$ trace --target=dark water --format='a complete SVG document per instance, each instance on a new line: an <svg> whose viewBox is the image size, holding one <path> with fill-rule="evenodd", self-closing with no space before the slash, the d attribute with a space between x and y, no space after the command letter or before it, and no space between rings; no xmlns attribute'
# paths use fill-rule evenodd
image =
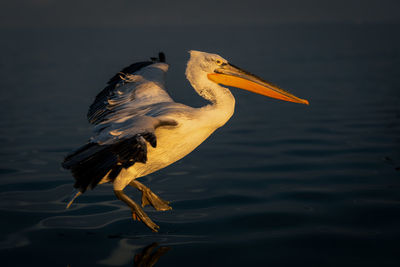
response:
<svg viewBox="0 0 400 267"><path fill-rule="evenodd" d="M163 252L155 266L399 266L400 208L400 43L399 25L314 25L310 24L248 28L201 27L188 29L111 29L3 30L0 45L0 123L1 156L0 167L0 190L1 230L0 251L2 266L133 266L135 255L156 241ZM85 118L86 110L94 96L114 73L124 66L164 51L171 66L167 82L171 95L178 101L199 106L204 103L191 88L183 75L189 48L218 53L237 65L274 82L311 102L310 106L281 102L233 89L237 102L236 112L233 118L195 151L181 161L141 180L163 198L172 201L173 211L156 212L147 207L148 214L161 228L160 233L152 233L143 224L131 221L128 208L115 198L109 185L102 186L80 197L70 210L65 210L65 200L71 191L72 179L69 173L61 169L60 164L66 153L83 143L91 132ZM140 195L129 188L128 193L139 201Z"/></svg>

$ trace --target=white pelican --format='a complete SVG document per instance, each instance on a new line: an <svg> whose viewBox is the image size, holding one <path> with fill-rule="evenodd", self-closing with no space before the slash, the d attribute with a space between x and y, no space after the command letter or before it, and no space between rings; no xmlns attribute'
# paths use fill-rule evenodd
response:
<svg viewBox="0 0 400 267"><path fill-rule="evenodd" d="M199 95L209 101L208 105L197 108L174 102L165 89L165 75L169 66L165 62L165 55L161 52L158 59L152 57L152 61L135 63L125 68L110 79L106 88L97 95L87 114L89 122L95 125L93 135L86 144L67 156L62 165L65 169L70 169L75 179L75 191L67 207L71 205L74 199L89 188L93 189L96 185L111 182L116 197L124 202L131 208L133 219L141 221L156 233L159 228L136 203L122 191L129 184L142 192L142 207L149 204L159 211L171 210L168 202L160 198L136 179L168 166L190 153L217 129L225 124L234 113L235 99L229 90L219 84L245 89L265 96L308 105L308 101L297 97L231 64L219 55L196 51L190 51L190 58L187 64L186 77Z"/></svg>

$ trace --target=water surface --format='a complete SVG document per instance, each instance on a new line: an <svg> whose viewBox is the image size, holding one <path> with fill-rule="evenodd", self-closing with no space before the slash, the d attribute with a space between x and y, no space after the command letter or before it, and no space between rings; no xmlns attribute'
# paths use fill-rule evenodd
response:
<svg viewBox="0 0 400 267"><path fill-rule="evenodd" d="M398 25L310 25L287 25L250 28L155 28L150 30L126 29L3 30L0 50L2 54L0 64L0 141L0 193L1 227L0 254L4 266L132 266L135 254L141 253L145 247L157 242L155 248L168 247L155 266L399 266L398 248L400 217L400 84L399 80L400 42ZM91 131L85 117L87 107L112 75L126 65L154 56L159 50L165 51L170 66L168 85L170 93L177 101L198 106L205 103L192 89L183 75L190 48L218 53L237 65L269 80L310 101L310 107L282 102L234 89L237 105L234 117L191 154L175 164L141 180L163 198L171 201L172 211L158 212L145 208L149 215L161 228L160 233L152 233L143 224L132 221L127 207L115 198L109 185L101 186L81 196L69 210L63 209L73 183L72 176L59 165L66 154L87 140ZM128 194L139 201L141 196L134 189L127 189Z"/></svg>

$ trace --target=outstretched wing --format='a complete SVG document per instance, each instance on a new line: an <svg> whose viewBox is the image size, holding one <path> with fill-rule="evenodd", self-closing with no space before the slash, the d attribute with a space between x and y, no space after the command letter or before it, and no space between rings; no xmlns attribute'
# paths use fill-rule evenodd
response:
<svg viewBox="0 0 400 267"><path fill-rule="evenodd" d="M169 106L175 104L165 89L165 74L168 69L168 65L164 63L165 57L161 52L158 60L152 59L153 61L136 63L127 67L111 78L106 88L96 96L94 103L90 107L88 113L89 122L96 125L94 129L94 135L88 143L66 157L62 165L65 169L70 169L76 181L74 187L83 192L89 187L94 188L106 175L111 182L117 177L123 168L129 168L137 162L145 163L147 159L147 142L155 148L157 144L155 133L155 128L163 126L174 126L178 124L166 115Z"/></svg>
<svg viewBox="0 0 400 267"><path fill-rule="evenodd" d="M103 89L96 97L94 101L89 108L87 115L89 122L93 124L98 124L108 119L118 119L122 117L136 115L136 112L140 112L140 108L148 105L165 102L174 102L166 91L165 84L165 75L169 67L165 62L165 55L159 52L159 59L152 58L152 61L141 62L135 63L123 69L112 77L108 82L108 86Z"/></svg>

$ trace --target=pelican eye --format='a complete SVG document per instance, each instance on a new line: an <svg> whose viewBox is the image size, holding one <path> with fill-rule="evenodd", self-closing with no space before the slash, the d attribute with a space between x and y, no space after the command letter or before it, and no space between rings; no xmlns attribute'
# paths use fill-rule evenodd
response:
<svg viewBox="0 0 400 267"><path fill-rule="evenodd" d="M223 64L222 60L217 59L216 62L217 65L221 66Z"/></svg>

